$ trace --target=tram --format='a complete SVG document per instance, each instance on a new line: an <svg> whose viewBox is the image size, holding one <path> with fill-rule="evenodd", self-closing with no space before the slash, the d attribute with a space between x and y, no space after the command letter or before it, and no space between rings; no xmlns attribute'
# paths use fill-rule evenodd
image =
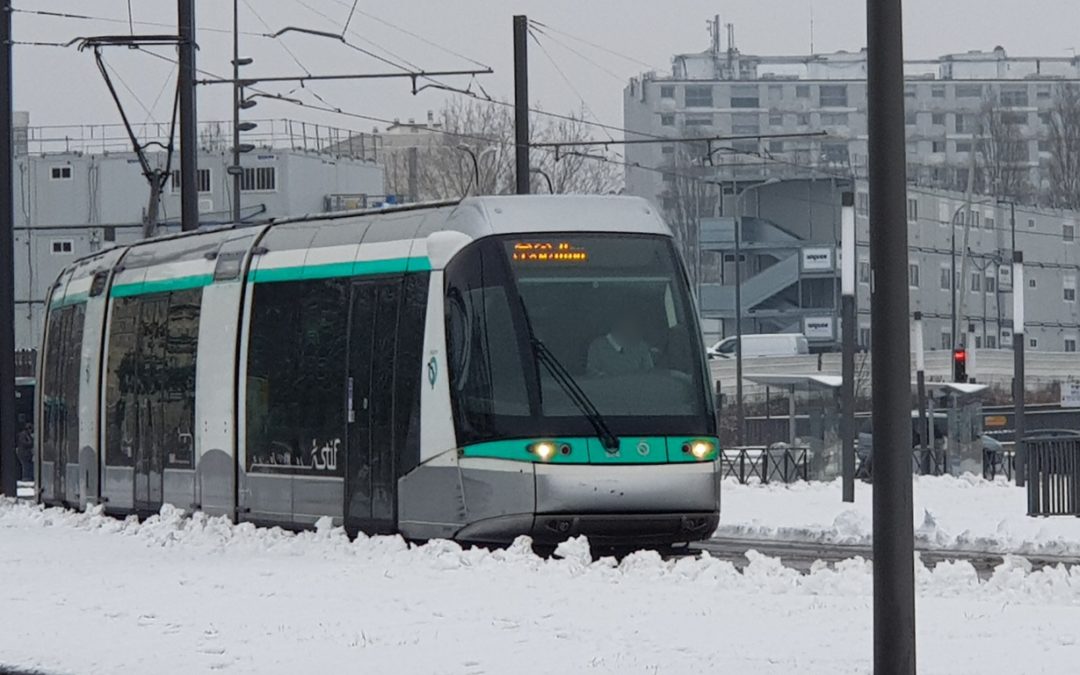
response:
<svg viewBox="0 0 1080 675"><path fill-rule="evenodd" d="M410 539L450 538L464 542L503 543L523 534L549 544L579 534L613 545L665 545L709 537L719 518L718 442L704 347L685 270L669 230L646 201L625 197L516 196L467 198L458 202L285 219L255 226L201 230L103 250L66 267L52 288L38 374L37 495L46 504L82 508L100 503L109 514L153 514L164 504L260 524L304 529L326 516L352 533L399 533Z"/></svg>

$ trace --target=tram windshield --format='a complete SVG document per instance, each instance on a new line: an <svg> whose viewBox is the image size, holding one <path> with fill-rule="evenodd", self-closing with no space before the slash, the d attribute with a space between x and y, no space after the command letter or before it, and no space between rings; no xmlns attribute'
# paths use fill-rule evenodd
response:
<svg viewBox="0 0 1080 675"><path fill-rule="evenodd" d="M709 412L703 348L687 285L670 239L658 236L615 234L562 234L533 237L502 237L480 240L461 253L447 268L447 329L454 412L461 442L555 435L596 435L595 426L571 392L576 384L615 435L697 435L714 433L713 415ZM560 380L553 370L562 370L572 378L571 386ZM554 369L543 365L544 353L561 367Z"/></svg>

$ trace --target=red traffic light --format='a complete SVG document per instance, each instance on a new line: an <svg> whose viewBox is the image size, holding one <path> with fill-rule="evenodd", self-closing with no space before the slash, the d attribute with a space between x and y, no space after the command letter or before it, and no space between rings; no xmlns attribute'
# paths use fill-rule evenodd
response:
<svg viewBox="0 0 1080 675"><path fill-rule="evenodd" d="M953 355L954 361L961 362L966 362L966 349L955 349Z"/></svg>

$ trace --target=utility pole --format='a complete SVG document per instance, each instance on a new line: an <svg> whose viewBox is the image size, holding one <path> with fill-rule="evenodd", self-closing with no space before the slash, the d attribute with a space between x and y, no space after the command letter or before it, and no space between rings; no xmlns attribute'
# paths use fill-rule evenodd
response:
<svg viewBox="0 0 1080 675"><path fill-rule="evenodd" d="M13 178L14 174L12 90L12 55L11 6L9 0L3 0L0 6L0 314L4 318L0 323L0 494L13 498L17 496L19 465L16 454L15 373L14 315L14 209Z"/></svg>
<svg viewBox="0 0 1080 675"><path fill-rule="evenodd" d="M914 348L916 356L916 375L920 446L920 454L923 473L929 473L930 463L928 452L928 446L933 449L933 438L927 425L926 404L924 335L922 311L916 311L913 315Z"/></svg>
<svg viewBox="0 0 1080 675"><path fill-rule="evenodd" d="M916 671L912 500L910 392L910 332L901 328L909 323L908 252L902 27L902 0L867 0L867 31L870 218L873 414L875 445L873 479L874 673L913 675Z"/></svg>
<svg viewBox="0 0 1080 675"><path fill-rule="evenodd" d="M1026 449L1024 441L1025 429L1025 404L1024 321L1024 286L1023 255L1022 251L1013 250L1013 341L1014 363L1013 393L1014 403L1014 459L1015 483L1017 487L1024 487L1026 479Z"/></svg>
<svg viewBox="0 0 1080 675"><path fill-rule="evenodd" d="M241 183L243 171L241 166L240 133L241 90L239 79L240 70L239 41L239 14L238 10L239 0L234 0L233 5L233 92L232 165L229 172L232 178L232 222L234 226L239 226L241 218Z"/></svg>
<svg viewBox="0 0 1080 675"><path fill-rule="evenodd" d="M181 222L181 230L186 231L198 229L197 170L197 152L198 148L195 82L196 69L195 62L195 0L178 0L179 52L178 84L179 90L180 146Z"/></svg>
<svg viewBox="0 0 1080 675"><path fill-rule="evenodd" d="M842 340L842 388L840 394L842 407L840 424L841 428L842 462L842 501L854 503L855 457L855 428L854 414L855 410L854 361L856 334L855 301L856 283L855 275L856 259L856 235L854 201L854 193L846 190L842 195L841 224L841 314Z"/></svg>
<svg viewBox="0 0 1080 675"><path fill-rule="evenodd" d="M527 49L528 25L526 15L514 15L513 21L515 104L515 172L517 194L530 194L529 126L528 64Z"/></svg>

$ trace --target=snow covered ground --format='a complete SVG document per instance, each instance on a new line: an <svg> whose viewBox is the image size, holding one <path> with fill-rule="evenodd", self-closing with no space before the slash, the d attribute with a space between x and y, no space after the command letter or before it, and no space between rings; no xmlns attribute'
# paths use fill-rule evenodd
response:
<svg viewBox="0 0 1080 675"><path fill-rule="evenodd" d="M34 668L51 673L312 673L328 671L366 673L868 673L871 665L871 577L869 565L859 560L801 575L758 555L743 573L707 557L664 562L651 552L592 563L581 540L562 547L563 559L541 560L522 543L502 551L466 550L444 541L412 549L396 538L349 540L332 528L296 535L200 517L186 520L170 509L142 524L0 500L0 666ZM1074 673L1080 660L1080 573L1055 569L1033 572L1020 560L1011 560L983 583L968 564L944 564L918 573L919 673ZM808 536L862 537L869 526L869 493L861 487L854 511L845 515L836 485L726 488L723 528L793 528ZM918 482L917 500L936 514L939 530L999 533L998 541L1040 541L1067 526L1045 521L1025 529L998 500L1023 504L1013 488L940 480ZM1007 523L978 529L968 513L976 503Z"/></svg>
<svg viewBox="0 0 1080 675"><path fill-rule="evenodd" d="M1030 518L1026 516L1026 491L1003 480L992 482L970 475L959 477L914 477L914 519L917 539L922 546L1010 553L1080 555L1080 518ZM824 542L869 544L871 540L872 487L860 481L856 481L856 500L853 505L841 502L841 482L756 485L739 485L732 479L724 484L721 523L717 534L744 537L774 537Z"/></svg>

